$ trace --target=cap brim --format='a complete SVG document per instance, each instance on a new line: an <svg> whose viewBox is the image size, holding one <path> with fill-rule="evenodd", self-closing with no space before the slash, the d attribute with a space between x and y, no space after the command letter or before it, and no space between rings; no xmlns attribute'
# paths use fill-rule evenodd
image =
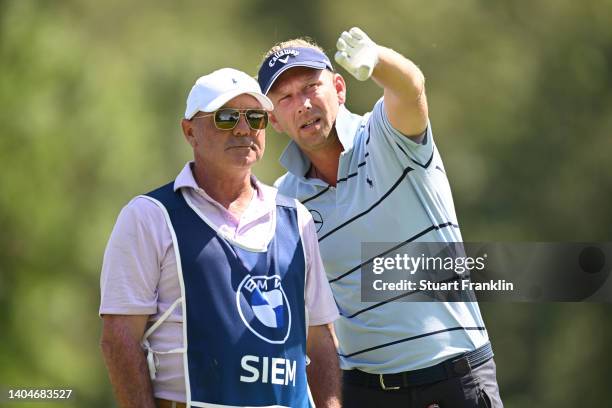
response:
<svg viewBox="0 0 612 408"><path fill-rule="evenodd" d="M269 83L263 92L266 96L280 75L286 71L291 68L298 67L305 67L317 69L322 70L328 68L328 66L325 62L319 61L298 61L300 62L291 63L287 64L280 69L276 72L274 74L270 79Z"/></svg>
<svg viewBox="0 0 612 408"><path fill-rule="evenodd" d="M229 101L234 98L240 95L245 94L255 97L262 106L266 111L272 111L274 108L273 104L269 98L263 94L256 92L246 92L243 90L232 90L232 91L222 94L218 96L210 102L204 107L199 107L194 111L189 113L185 118L190 120L198 111L207 112L213 112L217 110Z"/></svg>

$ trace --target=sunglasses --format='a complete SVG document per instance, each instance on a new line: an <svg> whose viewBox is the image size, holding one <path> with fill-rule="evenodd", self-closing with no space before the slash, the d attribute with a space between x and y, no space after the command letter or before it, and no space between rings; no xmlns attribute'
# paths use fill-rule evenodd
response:
<svg viewBox="0 0 612 408"><path fill-rule="evenodd" d="M214 116L214 123L216 128L220 130L231 130L235 128L240 119L240 115L244 114L249 127L254 130L260 130L266 128L268 121L268 112L261 109L246 109L242 110L233 108L223 108L211 113L197 116L195 116L191 119L204 118L202 117Z"/></svg>

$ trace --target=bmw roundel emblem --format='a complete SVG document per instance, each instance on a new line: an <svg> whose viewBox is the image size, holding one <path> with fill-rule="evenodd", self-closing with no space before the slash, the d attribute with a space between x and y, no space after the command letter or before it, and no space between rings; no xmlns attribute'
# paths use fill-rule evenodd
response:
<svg viewBox="0 0 612 408"><path fill-rule="evenodd" d="M239 284L236 294L236 303L239 315L248 329L259 338L269 343L276 344L283 344L289 336L291 328L291 312L288 300L282 286L282 282L280 276L255 276L247 275Z"/></svg>

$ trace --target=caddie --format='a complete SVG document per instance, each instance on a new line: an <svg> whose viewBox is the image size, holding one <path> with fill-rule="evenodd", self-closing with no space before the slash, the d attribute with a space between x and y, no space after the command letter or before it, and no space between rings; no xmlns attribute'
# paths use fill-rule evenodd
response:
<svg viewBox="0 0 612 408"><path fill-rule="evenodd" d="M340 398L340 372L330 327L338 314L322 265L313 221L308 211L297 200L279 195L276 189L260 183L251 172L252 166L262 158L265 146L265 130L273 103L262 93L256 80L239 70L224 68L198 78L188 95L185 114L181 122L183 134L193 150L194 159L186 164L175 180L130 201L121 211L106 248L101 277L102 350L116 397L120 407L313 407L338 407Z"/></svg>

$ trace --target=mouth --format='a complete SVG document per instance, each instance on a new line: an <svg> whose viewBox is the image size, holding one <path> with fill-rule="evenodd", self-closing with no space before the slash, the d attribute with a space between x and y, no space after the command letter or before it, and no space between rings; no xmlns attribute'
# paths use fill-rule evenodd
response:
<svg viewBox="0 0 612 408"><path fill-rule="evenodd" d="M254 148L254 145L252 144L248 145L241 145L229 146L225 149L227 150L236 149L250 149Z"/></svg>
<svg viewBox="0 0 612 408"><path fill-rule="evenodd" d="M300 129L305 130L313 128L318 125L321 121L321 119L319 118L315 118L311 119L300 126Z"/></svg>

